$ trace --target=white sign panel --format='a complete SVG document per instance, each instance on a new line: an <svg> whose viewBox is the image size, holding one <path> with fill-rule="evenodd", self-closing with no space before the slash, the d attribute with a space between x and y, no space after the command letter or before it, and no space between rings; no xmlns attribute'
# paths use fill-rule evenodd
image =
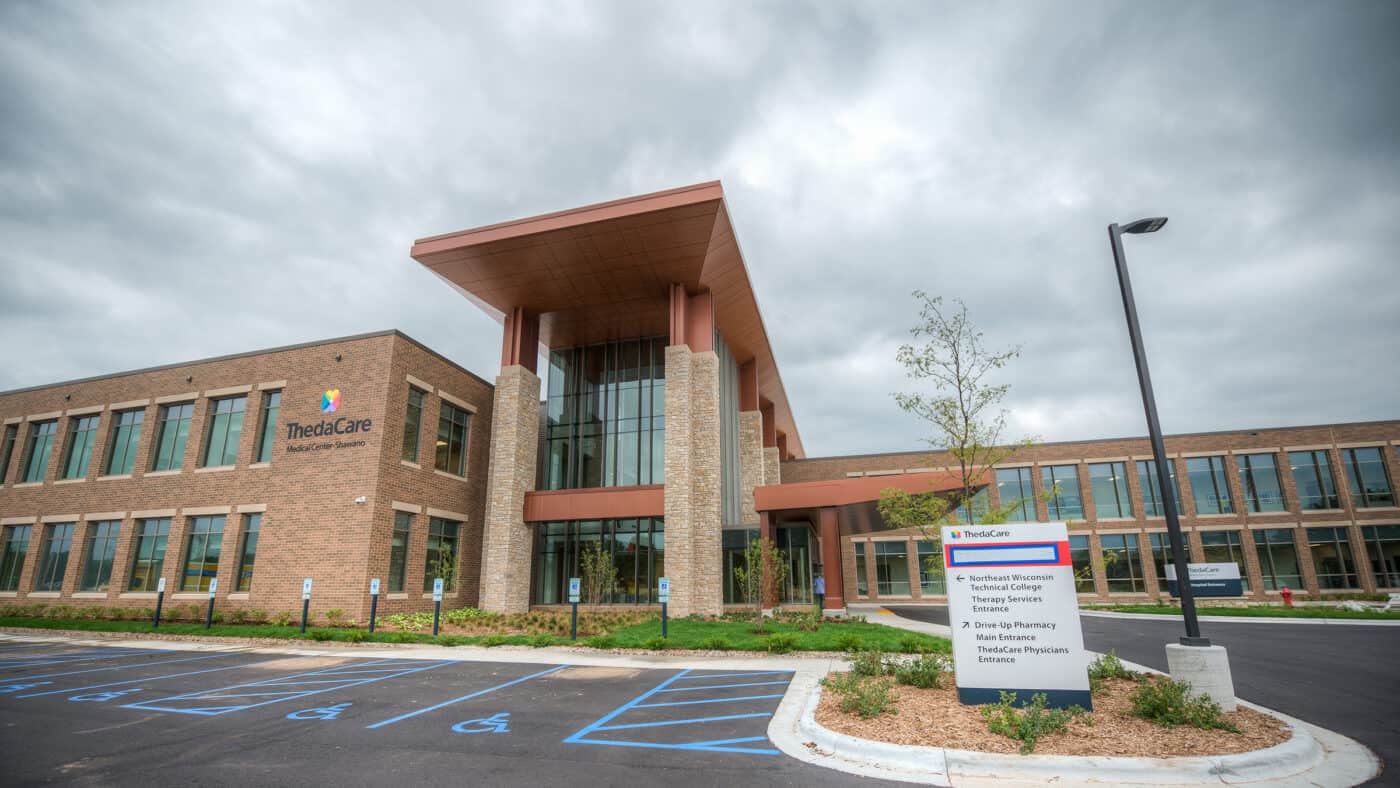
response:
<svg viewBox="0 0 1400 788"><path fill-rule="evenodd" d="M1232 561L1220 563L1188 563L1190 586L1195 596L1208 597L1230 597L1243 595L1243 584L1238 565ZM1165 569L1165 573L1170 593L1174 596L1179 596L1176 573L1174 564L1168 564Z"/></svg>
<svg viewBox="0 0 1400 788"><path fill-rule="evenodd" d="M442 578L435 578L433 586L433 598L435 602L442 602L444 582Z"/></svg>
<svg viewBox="0 0 1400 788"><path fill-rule="evenodd" d="M165 591L166 581L164 577L158 578L158 585L157 589L158 593L162 593Z"/></svg>
<svg viewBox="0 0 1400 788"><path fill-rule="evenodd" d="M569 579L568 601L571 603L577 603L580 599L581 582L580 578L575 577Z"/></svg>
<svg viewBox="0 0 1400 788"><path fill-rule="evenodd" d="M376 578L372 578L370 586L370 591L371 595L376 596L380 593L380 579Z"/></svg>
<svg viewBox="0 0 1400 788"><path fill-rule="evenodd" d="M218 582L217 578L211 578L209 587L208 591L210 599L216 596L216 591Z"/></svg>
<svg viewBox="0 0 1400 788"><path fill-rule="evenodd" d="M312 578L305 578L303 584L303 600L309 600L312 589Z"/></svg>
<svg viewBox="0 0 1400 788"><path fill-rule="evenodd" d="M1050 707L1091 706L1087 669L1066 525L1062 523L944 526L942 535L956 677L960 702L968 705L999 702L1001 691L1016 692L1018 704L1043 691Z"/></svg>
<svg viewBox="0 0 1400 788"><path fill-rule="evenodd" d="M658 580L658 602L665 603L669 603L670 585L669 578L663 577Z"/></svg>

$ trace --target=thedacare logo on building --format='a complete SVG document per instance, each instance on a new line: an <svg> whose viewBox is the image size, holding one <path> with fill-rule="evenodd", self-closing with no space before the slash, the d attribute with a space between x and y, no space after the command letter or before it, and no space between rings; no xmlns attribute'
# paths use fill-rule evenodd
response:
<svg viewBox="0 0 1400 788"><path fill-rule="evenodd" d="M332 420L326 420L313 424L304 424L294 421L287 422L287 440L293 440L353 434L368 433L372 428L372 419L353 419L343 416ZM321 399L321 412L326 413L336 413L342 404L342 393L340 389L334 388L325 391ZM288 445L288 451L302 451L329 448L347 448L364 444L363 440L355 443L296 446Z"/></svg>
<svg viewBox="0 0 1400 788"><path fill-rule="evenodd" d="M327 413L334 413L339 409L341 401L341 393L338 388L327 390L323 395L321 407L322 412Z"/></svg>

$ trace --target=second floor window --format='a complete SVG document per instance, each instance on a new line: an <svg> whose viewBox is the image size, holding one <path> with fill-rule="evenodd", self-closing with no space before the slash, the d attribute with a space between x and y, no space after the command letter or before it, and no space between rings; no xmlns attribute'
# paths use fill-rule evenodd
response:
<svg viewBox="0 0 1400 788"><path fill-rule="evenodd" d="M1241 482L1248 510L1252 512L1281 512L1286 510L1281 481L1275 459L1274 454L1250 454L1237 456Z"/></svg>
<svg viewBox="0 0 1400 788"><path fill-rule="evenodd" d="M193 403L181 403L162 406L160 410L156 448L153 454L151 471L166 471L180 469L183 464L193 411Z"/></svg>
<svg viewBox="0 0 1400 788"><path fill-rule="evenodd" d="M1056 466L1042 466L1042 489L1047 495L1048 516L1051 521L1066 521L1085 518L1076 465L1058 465Z"/></svg>
<svg viewBox="0 0 1400 788"><path fill-rule="evenodd" d="M1130 498L1124 462L1109 462L1089 464L1089 472L1096 516L1098 520L1134 517Z"/></svg>
<svg viewBox="0 0 1400 788"><path fill-rule="evenodd" d="M8 470L17 438L18 429L17 425L9 425L4 428L3 442L0 446L0 484L6 483L8 476Z"/></svg>
<svg viewBox="0 0 1400 788"><path fill-rule="evenodd" d="M245 395L212 401L208 434L206 438L203 466L207 467L230 466L235 464L237 456L246 404Z"/></svg>
<svg viewBox="0 0 1400 788"><path fill-rule="evenodd" d="M1354 508L1392 507L1396 504L1381 448L1377 447L1342 449L1342 461L1347 475Z"/></svg>
<svg viewBox="0 0 1400 788"><path fill-rule="evenodd" d="M1186 459L1188 476L1195 501L1196 513L1202 515L1229 514L1233 512L1225 466L1225 459L1222 455L1208 457L1194 457Z"/></svg>
<svg viewBox="0 0 1400 788"><path fill-rule="evenodd" d="M435 458L435 469L459 476L466 476L466 454L471 414L465 410L443 401L441 408Z"/></svg>
<svg viewBox="0 0 1400 788"><path fill-rule="evenodd" d="M258 433L258 444L256 448L253 461L257 463L270 463L280 409L281 391L270 391L263 394L262 405L260 413L261 424Z"/></svg>
<svg viewBox="0 0 1400 788"><path fill-rule="evenodd" d="M1297 490L1300 508L1304 510L1321 509L1340 509L1340 503L1330 466L1328 453L1324 450L1289 452L1289 462Z"/></svg>
<svg viewBox="0 0 1400 788"><path fill-rule="evenodd" d="M424 393L418 389L410 387L407 402L403 436L402 459L409 462L417 462L418 457Z"/></svg>
<svg viewBox="0 0 1400 788"><path fill-rule="evenodd" d="M1138 460L1137 469L1144 502L1145 515L1149 517L1164 517L1166 513L1157 473L1155 460ZM1175 463L1168 458L1167 467L1173 494L1173 499L1177 512L1181 513L1179 489L1175 475Z"/></svg>
<svg viewBox="0 0 1400 788"><path fill-rule="evenodd" d="M72 422L64 466L63 479L78 479L85 478L88 471L100 419L97 415L76 417Z"/></svg>
<svg viewBox="0 0 1400 788"><path fill-rule="evenodd" d="M1000 505L1003 509L1015 506L1007 515L1008 522L1019 522L1034 521L1036 517L1036 503L1032 487L1030 468L1004 468L996 470L997 485Z"/></svg>
<svg viewBox="0 0 1400 788"><path fill-rule="evenodd" d="M144 419L144 410L130 410L114 414L105 475L130 475L133 470Z"/></svg>
<svg viewBox="0 0 1400 788"><path fill-rule="evenodd" d="M21 478L24 483L42 482L45 476L50 457L57 428L57 420L31 423Z"/></svg>

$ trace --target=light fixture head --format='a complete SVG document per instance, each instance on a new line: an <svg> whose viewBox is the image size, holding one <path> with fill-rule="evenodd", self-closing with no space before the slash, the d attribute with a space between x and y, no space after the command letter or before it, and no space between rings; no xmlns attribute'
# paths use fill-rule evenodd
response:
<svg viewBox="0 0 1400 788"><path fill-rule="evenodd" d="M1168 221L1168 217L1152 217L1137 220L1120 226L1120 232L1130 234L1138 234L1153 233L1161 229Z"/></svg>

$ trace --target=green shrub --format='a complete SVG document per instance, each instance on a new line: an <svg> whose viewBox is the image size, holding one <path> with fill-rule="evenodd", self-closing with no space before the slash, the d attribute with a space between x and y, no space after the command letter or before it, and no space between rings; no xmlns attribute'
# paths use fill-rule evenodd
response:
<svg viewBox="0 0 1400 788"><path fill-rule="evenodd" d="M412 633L404 632L397 632L392 635L393 642L400 643L408 643L417 642L417 638Z"/></svg>
<svg viewBox="0 0 1400 788"><path fill-rule="evenodd" d="M506 643L508 639L505 635L490 635L483 638L479 641L479 644L485 647L494 647L502 645Z"/></svg>
<svg viewBox="0 0 1400 788"><path fill-rule="evenodd" d="M437 645L452 647L467 645L470 642L468 638L458 635L443 634L436 637L435 641Z"/></svg>
<svg viewBox="0 0 1400 788"><path fill-rule="evenodd" d="M947 656L935 654L925 654L911 661L895 664L894 677L898 683L925 689L941 687L950 661Z"/></svg>
<svg viewBox="0 0 1400 788"><path fill-rule="evenodd" d="M903 653L926 653L931 651L931 646L927 641L914 634L905 634L900 637L898 643L898 650Z"/></svg>
<svg viewBox="0 0 1400 788"><path fill-rule="evenodd" d="M582 641L584 645L591 648L607 650L615 647L615 640L612 636L606 635L597 635L589 638Z"/></svg>
<svg viewBox="0 0 1400 788"><path fill-rule="evenodd" d="M893 671L889 660L883 652L877 649L849 653L848 658L851 662L850 673L859 676L881 676Z"/></svg>
<svg viewBox="0 0 1400 788"><path fill-rule="evenodd" d="M228 612L228 619L230 623L237 624L243 624L247 619L247 611L240 608L236 608Z"/></svg>
<svg viewBox="0 0 1400 788"><path fill-rule="evenodd" d="M863 643L862 639L858 635L851 633L843 633L835 639L835 645L838 650L846 652L856 652L861 650Z"/></svg>
<svg viewBox="0 0 1400 788"><path fill-rule="evenodd" d="M703 640L700 645L702 649L708 650L721 651L730 650L732 647L731 643L725 638L721 636L712 636Z"/></svg>
<svg viewBox="0 0 1400 788"><path fill-rule="evenodd" d="M1188 725L1203 729L1218 729L1238 733L1237 727L1221 718L1220 706L1205 695L1191 696L1189 683L1176 681L1166 677L1155 678L1143 678L1131 697L1134 715L1164 726Z"/></svg>
<svg viewBox="0 0 1400 788"><path fill-rule="evenodd" d="M840 698L839 704L842 711L855 714L864 719L870 719L886 713L894 713L895 700L891 691L892 681L882 677L864 676L850 672L834 674L824 679L822 684L835 692Z"/></svg>
<svg viewBox="0 0 1400 788"><path fill-rule="evenodd" d="M664 650L669 646L667 639L658 635L647 640L642 644L642 648L650 650Z"/></svg>
<svg viewBox="0 0 1400 788"><path fill-rule="evenodd" d="M337 608L333 608L325 611L325 616L330 626L337 627L342 625L345 617L345 613L343 609Z"/></svg>
<svg viewBox="0 0 1400 788"><path fill-rule="evenodd" d="M1063 729L1070 720L1085 714L1081 707L1073 706L1067 709L1046 709L1046 694L1036 693L1029 704L1023 701L1020 709L1015 707L1016 693L1001 691L1000 703L984 705L980 711L990 731L1021 742L1020 753L1024 755L1032 752L1039 739Z"/></svg>
<svg viewBox="0 0 1400 788"><path fill-rule="evenodd" d="M531 647L539 648L548 647L554 645L555 638L552 634L542 633L531 637L528 642Z"/></svg>
<svg viewBox="0 0 1400 788"><path fill-rule="evenodd" d="M323 642L333 640L335 633L328 629L318 628L308 630L309 637L318 642Z"/></svg>
<svg viewBox="0 0 1400 788"><path fill-rule="evenodd" d="M258 624L262 624L268 622L268 615L266 611L262 609L250 608L246 612L246 619L249 623Z"/></svg>
<svg viewBox="0 0 1400 788"><path fill-rule="evenodd" d="M766 641L766 647L769 653L780 654L788 653L794 650L797 646L800 640L800 636L796 633L790 632L781 632L770 635Z"/></svg>
<svg viewBox="0 0 1400 788"><path fill-rule="evenodd" d="M1114 650L1110 649L1107 653L1099 657L1089 664L1088 671L1090 678L1107 679L1107 678L1132 679L1137 677L1136 673L1127 669Z"/></svg>
<svg viewBox="0 0 1400 788"><path fill-rule="evenodd" d="M352 630L345 634L344 641L352 643L361 643L366 641L370 638L367 632L360 630Z"/></svg>

